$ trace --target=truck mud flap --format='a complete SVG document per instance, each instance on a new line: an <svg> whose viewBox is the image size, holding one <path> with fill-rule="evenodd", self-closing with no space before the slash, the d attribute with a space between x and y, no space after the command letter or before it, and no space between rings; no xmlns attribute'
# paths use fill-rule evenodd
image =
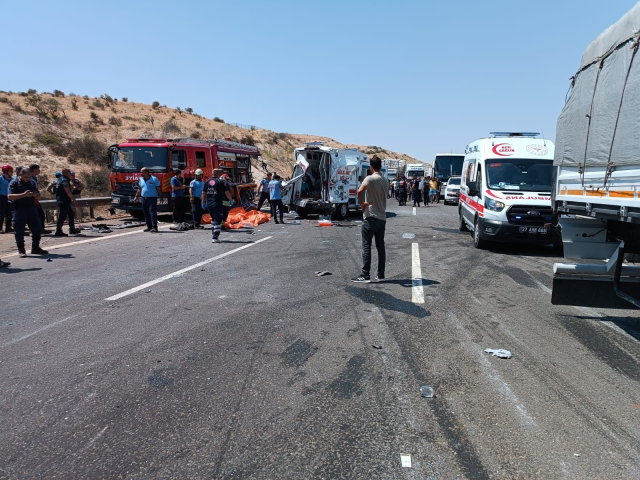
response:
<svg viewBox="0 0 640 480"><path fill-rule="evenodd" d="M566 305L596 308L623 309L634 309L634 305L621 297L614 291L614 277L600 278L595 278L564 276L556 276L553 280L553 288L551 300L552 305ZM633 298L640 298L640 281L620 281L618 290Z"/></svg>

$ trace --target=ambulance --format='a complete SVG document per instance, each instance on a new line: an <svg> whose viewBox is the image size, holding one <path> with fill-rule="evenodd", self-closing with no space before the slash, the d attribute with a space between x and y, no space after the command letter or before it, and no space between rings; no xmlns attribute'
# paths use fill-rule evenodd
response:
<svg viewBox="0 0 640 480"><path fill-rule="evenodd" d="M336 219L343 219L347 217L349 210L356 210L360 209L357 191L363 181L370 172L370 164L369 157L364 153L355 149L345 149L329 147L322 142L308 142L302 147L294 150L295 161L291 179L283 183L282 198L283 204L290 210L295 210L301 218L306 218L310 214L332 215Z"/></svg>
<svg viewBox="0 0 640 480"><path fill-rule="evenodd" d="M519 132L492 132L490 138L479 139L466 147L461 179L459 211L459 231L471 231L475 248L488 248L494 242L521 242L553 245L561 248L562 242L558 227L558 215L552 211L551 195L553 176L554 144L549 140L538 138L539 133Z"/></svg>

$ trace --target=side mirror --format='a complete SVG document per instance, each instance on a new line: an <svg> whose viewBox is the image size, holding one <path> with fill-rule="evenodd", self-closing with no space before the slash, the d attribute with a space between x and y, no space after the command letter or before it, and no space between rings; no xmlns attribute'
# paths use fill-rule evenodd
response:
<svg viewBox="0 0 640 480"><path fill-rule="evenodd" d="M469 192L467 192L469 196L479 196L478 184L474 181L475 182L469 182L467 183L468 191Z"/></svg>

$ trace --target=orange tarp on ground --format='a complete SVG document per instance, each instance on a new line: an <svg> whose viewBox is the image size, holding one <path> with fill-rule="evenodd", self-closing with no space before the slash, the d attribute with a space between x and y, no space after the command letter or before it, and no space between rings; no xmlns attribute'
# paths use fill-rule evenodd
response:
<svg viewBox="0 0 640 480"><path fill-rule="evenodd" d="M263 223L270 221L271 215L256 210L245 212L244 207L236 207L231 209L225 225L227 229L238 229L246 226L251 227L255 227Z"/></svg>

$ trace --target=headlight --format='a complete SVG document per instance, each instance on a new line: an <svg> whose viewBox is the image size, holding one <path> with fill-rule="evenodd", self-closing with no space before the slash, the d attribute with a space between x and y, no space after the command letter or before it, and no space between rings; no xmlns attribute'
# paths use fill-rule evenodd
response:
<svg viewBox="0 0 640 480"><path fill-rule="evenodd" d="M486 198L485 201L485 208L486 208L490 210L499 212L503 210L505 206L505 204L499 201L490 198Z"/></svg>

